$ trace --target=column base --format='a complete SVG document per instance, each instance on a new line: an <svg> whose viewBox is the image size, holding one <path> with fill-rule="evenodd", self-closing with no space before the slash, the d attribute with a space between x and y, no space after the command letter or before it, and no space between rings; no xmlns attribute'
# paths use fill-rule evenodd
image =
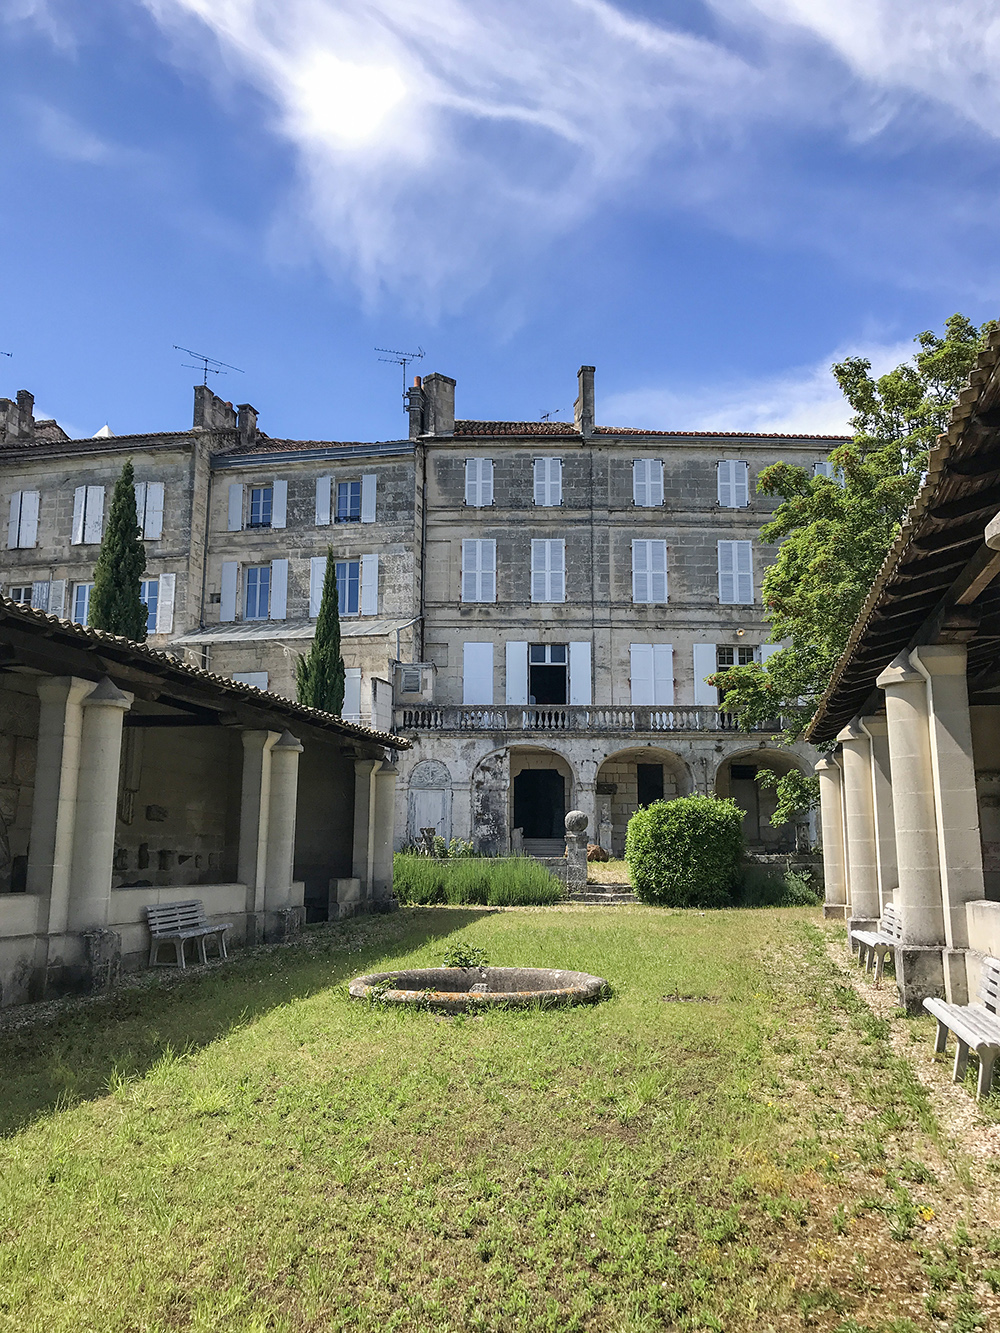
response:
<svg viewBox="0 0 1000 1333"><path fill-rule="evenodd" d="M823 915L825 919L845 920L847 908L845 904L823 903Z"/></svg>
<svg viewBox="0 0 1000 1333"><path fill-rule="evenodd" d="M944 949L943 954L943 962L945 997L949 1003L964 1005L969 1004L969 991L965 949Z"/></svg>
<svg viewBox="0 0 1000 1333"><path fill-rule="evenodd" d="M945 990L945 977L942 946L901 945L895 948L895 965L897 985L901 1006L910 1014L921 1014L923 999L930 997L942 998Z"/></svg>
<svg viewBox="0 0 1000 1333"><path fill-rule="evenodd" d="M297 906L263 912L263 922L264 942L269 944L286 942L300 933L305 919L305 908Z"/></svg>

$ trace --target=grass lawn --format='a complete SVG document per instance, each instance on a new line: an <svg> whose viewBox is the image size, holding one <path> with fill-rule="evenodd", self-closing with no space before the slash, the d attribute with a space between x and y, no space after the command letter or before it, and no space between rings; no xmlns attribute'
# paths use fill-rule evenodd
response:
<svg viewBox="0 0 1000 1333"><path fill-rule="evenodd" d="M588 882L631 885L631 880L627 865L624 859L611 858L606 862L588 862L587 869Z"/></svg>
<svg viewBox="0 0 1000 1333"><path fill-rule="evenodd" d="M500 911L436 907L309 930L305 944L237 956L228 966L166 979L60 1012L43 1025L0 1030L0 1329L23 1333L92 1330L276 1331L507 1330L796 1330L975 1333L1000 1315L1000 1236L989 1229L997 1192L974 1192L968 1163L951 1151L908 1062L892 1052L890 1025L914 1022L921 1041L931 1041L931 1021L878 1019L842 980L826 952L827 928L810 909L705 913L568 907ZM492 961L596 971L613 985L613 998L594 1007L450 1018L349 1003L345 982L359 971L434 964L457 938L486 948Z"/></svg>

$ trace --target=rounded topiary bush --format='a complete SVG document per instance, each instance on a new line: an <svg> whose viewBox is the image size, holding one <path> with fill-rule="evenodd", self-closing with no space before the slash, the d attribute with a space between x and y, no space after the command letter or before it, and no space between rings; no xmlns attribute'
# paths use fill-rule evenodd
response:
<svg viewBox="0 0 1000 1333"><path fill-rule="evenodd" d="M742 811L734 800L696 795L655 803L634 813L628 824L625 856L634 890L643 902L675 907L725 907L733 902L733 891L738 882L743 848Z"/></svg>

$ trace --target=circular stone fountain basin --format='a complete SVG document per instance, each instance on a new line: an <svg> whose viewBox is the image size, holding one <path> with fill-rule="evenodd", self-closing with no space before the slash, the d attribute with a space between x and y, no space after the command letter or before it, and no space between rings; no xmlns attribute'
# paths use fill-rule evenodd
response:
<svg viewBox="0 0 1000 1333"><path fill-rule="evenodd" d="M580 972L547 969L487 967L466 969L442 967L372 974L355 978L349 985L350 998L378 1000L383 1003L427 1008L453 1013L494 1008L551 1007L597 1000L606 986L604 979Z"/></svg>

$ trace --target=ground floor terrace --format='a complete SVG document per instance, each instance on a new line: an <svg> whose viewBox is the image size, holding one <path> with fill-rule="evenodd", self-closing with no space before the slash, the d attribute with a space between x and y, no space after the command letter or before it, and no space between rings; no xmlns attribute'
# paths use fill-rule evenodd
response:
<svg viewBox="0 0 1000 1333"><path fill-rule="evenodd" d="M294 943L244 951L227 966L149 978L98 1001L46 1005L34 1024L0 1019L1 1322L20 1333L211 1329L216 1333L383 1333L387 1330L630 1333L665 1331L900 1333L987 1329L1000 1319L996 1110L950 1083L950 1065L932 1060L933 1021L899 1017L891 994L860 978L843 951L843 926L809 909L699 913L563 907L519 910L415 909L310 928ZM559 966L605 976L612 997L595 1006L450 1019L349 1001L347 979L365 971L437 965L453 945L482 947L496 965Z"/></svg>
<svg viewBox="0 0 1000 1333"><path fill-rule="evenodd" d="M535 854L562 855L565 813L581 809L588 817L588 839L617 857L623 854L628 821L636 809L657 800L698 793L734 798L744 811L744 831L748 846L756 852L790 852L816 841L810 819L774 827L775 793L756 780L760 770L810 772L817 753L808 746L776 747L768 737L721 728L717 709L670 710L655 730L636 710L489 710L503 715L503 726L482 710L434 710L468 715L477 728L461 725L466 717L454 719L455 725L406 727L406 716L417 710L397 710L397 730L412 741L412 749L400 757L396 813L396 847L417 842L422 829L433 828L439 837L472 840L485 855L522 849Z"/></svg>

